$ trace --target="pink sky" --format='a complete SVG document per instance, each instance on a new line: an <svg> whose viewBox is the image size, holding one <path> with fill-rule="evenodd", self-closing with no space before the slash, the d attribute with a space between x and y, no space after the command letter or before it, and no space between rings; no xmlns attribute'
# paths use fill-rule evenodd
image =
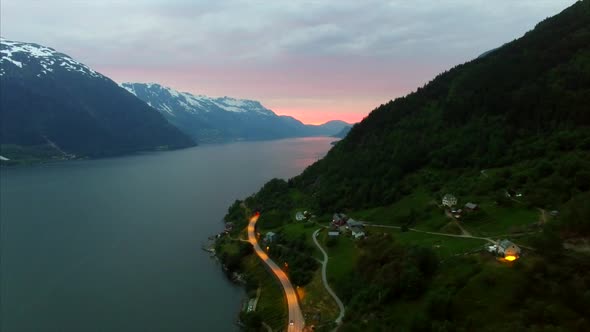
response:
<svg viewBox="0 0 590 332"><path fill-rule="evenodd" d="M395 66L387 66L379 61L354 64L354 59L334 59L290 59L278 64L248 67L232 66L196 66L186 67L170 66L145 68L141 67L97 66L97 70L118 82L154 82L182 91L215 97L222 96L258 100L266 107L278 114L292 116L308 124L320 124L332 120L341 120L351 123L359 122L371 111L380 105L414 90L425 83L444 68L437 68L431 65L402 62ZM289 67L298 67L295 72Z"/></svg>

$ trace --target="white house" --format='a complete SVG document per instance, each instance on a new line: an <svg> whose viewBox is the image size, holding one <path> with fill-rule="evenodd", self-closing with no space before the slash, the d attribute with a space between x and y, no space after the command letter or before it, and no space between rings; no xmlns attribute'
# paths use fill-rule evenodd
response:
<svg viewBox="0 0 590 332"><path fill-rule="evenodd" d="M355 226L356 227L351 227L350 229L352 233L353 238L356 239L362 238L366 236L365 235L364 231L361 227Z"/></svg>
<svg viewBox="0 0 590 332"><path fill-rule="evenodd" d="M454 195L450 194L445 194L442 200L442 205L450 208L457 204L457 199Z"/></svg>
<svg viewBox="0 0 590 332"><path fill-rule="evenodd" d="M510 257L518 258L521 252L521 249L516 245L510 241L506 239L498 242L497 249L497 253L502 257L507 257L512 256Z"/></svg>
<svg viewBox="0 0 590 332"><path fill-rule="evenodd" d="M300 212L297 212L295 217L297 221L302 221L306 218L305 217L303 213L299 211Z"/></svg>

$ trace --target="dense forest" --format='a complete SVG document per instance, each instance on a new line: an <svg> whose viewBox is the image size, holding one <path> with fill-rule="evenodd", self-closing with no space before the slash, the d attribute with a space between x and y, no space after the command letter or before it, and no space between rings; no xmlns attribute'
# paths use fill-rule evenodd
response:
<svg viewBox="0 0 590 332"><path fill-rule="evenodd" d="M562 185L573 190L547 197L548 201L563 203L579 193L589 189L590 106L590 1L581 1L557 15L542 22L522 37L470 62L456 67L439 75L433 80L413 93L385 104L376 109L363 121L353 127L349 134L332 149L325 158L311 166L300 176L294 179L296 187L317 198L315 207L323 212L330 212L335 210L376 206L392 203L409 192L408 175L428 169L436 175L433 180L443 183L455 175L440 173L455 170L460 172L512 165L526 161L535 161L536 166L513 176L522 186L552 177L555 187ZM530 191L552 191L556 188L538 187Z"/></svg>

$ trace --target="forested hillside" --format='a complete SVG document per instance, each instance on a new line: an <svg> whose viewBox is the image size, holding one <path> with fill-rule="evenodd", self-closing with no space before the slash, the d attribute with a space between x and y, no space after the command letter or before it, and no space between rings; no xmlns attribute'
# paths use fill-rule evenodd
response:
<svg viewBox="0 0 590 332"><path fill-rule="evenodd" d="M523 37L507 44L482 57L444 72L415 92L387 103L374 110L364 121L354 126L348 136L334 147L325 158L310 167L300 176L294 179L297 186L318 199L316 208L326 211L384 205L400 199L414 184L408 182L408 175L427 169L433 170L436 174L426 182L444 185L449 170L482 169L516 164L533 159L546 169L535 173L528 170L514 176L525 186L554 174L559 186L585 191L589 189L590 106L590 1L583 1L540 23ZM558 198L561 203L568 200L573 192ZM555 196L550 194L545 204L553 204ZM537 186L532 191L546 190Z"/></svg>
<svg viewBox="0 0 590 332"><path fill-rule="evenodd" d="M304 226L341 232L336 238L324 235L323 242L330 256L328 280L346 306L346 314L339 331L586 331L590 328L588 304L590 300L590 99L590 0L576 2L557 16L546 19L525 35L476 59L441 74L417 91L380 106L339 141L326 156L289 181L274 179L245 201L245 206L262 212L258 227L288 234L302 224L293 218L294 211L309 210L316 216ZM365 223L366 238L359 240L351 238L348 231L330 224L335 212L343 212ZM507 238L522 246L521 258L508 261L493 254L488 248ZM452 209L441 205L441 197L452 192L460 202ZM246 226L233 212L225 219ZM461 208L467 210L468 202L476 202L474 210L458 212Z"/></svg>

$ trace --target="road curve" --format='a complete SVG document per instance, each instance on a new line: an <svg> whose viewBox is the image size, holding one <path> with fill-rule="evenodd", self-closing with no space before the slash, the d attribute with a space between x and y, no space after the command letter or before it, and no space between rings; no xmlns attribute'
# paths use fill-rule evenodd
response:
<svg viewBox="0 0 590 332"><path fill-rule="evenodd" d="M253 246L254 250L258 256L268 267L275 275L280 282L282 286L287 300L289 316L289 322L293 322L287 326L287 332L300 332L304 330L305 324L304 318L298 302L297 294L286 274L275 262L270 259L266 252L263 251L260 246L257 239L255 229L256 222L258 221L259 215L255 215L250 218L250 221L248 227L248 240Z"/></svg>
<svg viewBox="0 0 590 332"><path fill-rule="evenodd" d="M345 308L343 304L336 294L330 287L327 280L326 271L329 257L325 251L321 246L317 240L317 236L321 228L315 231L312 236L313 240L322 253L324 257L322 264L322 279L325 287L328 292L334 299L339 307L340 311L339 315L335 321L338 325L341 324L343 318L345 313Z"/></svg>

